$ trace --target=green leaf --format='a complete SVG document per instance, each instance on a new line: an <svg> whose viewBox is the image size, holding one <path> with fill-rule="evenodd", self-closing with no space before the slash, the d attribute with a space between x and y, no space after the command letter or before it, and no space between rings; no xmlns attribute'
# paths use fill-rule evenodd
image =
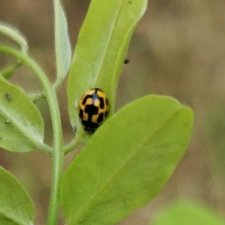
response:
<svg viewBox="0 0 225 225"><path fill-rule="evenodd" d="M61 82L65 77L66 76L70 66L71 60L71 49L69 37L68 30L67 20L61 3L60 0L54 0L55 23L55 51L56 57L57 77L57 82Z"/></svg>
<svg viewBox="0 0 225 225"><path fill-rule="evenodd" d="M20 45L21 49L24 53L27 53L28 51L28 44L26 38L22 35L20 31L19 31L14 27L13 26L8 24L4 22L0 22L0 33L5 35L9 37L16 42L17 42L18 45Z"/></svg>
<svg viewBox="0 0 225 225"><path fill-rule="evenodd" d="M106 121L95 133L82 151L69 167L66 172L63 179L61 189L61 198L66 220L68 225L86 225L90 224L101 225L109 225L117 223L129 214L135 209L143 206L160 192L176 167L177 164L183 155L189 141L192 128L192 111L175 100L168 97L150 96L146 96L126 106Z"/></svg>
<svg viewBox="0 0 225 225"><path fill-rule="evenodd" d="M31 151L36 147L41 149L43 144L44 130L44 123L41 114L33 103L25 93L22 89L8 82L1 77L0 78L0 147L10 151L23 152Z"/></svg>
<svg viewBox="0 0 225 225"><path fill-rule="evenodd" d="M3 225L30 225L34 224L34 209L32 201L30 197L24 187L17 181L15 177L11 175L11 174L1 167L0 168L0 224Z"/></svg>
<svg viewBox="0 0 225 225"><path fill-rule="evenodd" d="M0 215L0 224L3 225L17 225L17 223L16 223L4 216Z"/></svg>
<svg viewBox="0 0 225 225"><path fill-rule="evenodd" d="M169 207L161 212L154 220L151 224L154 225L196 225L225 225L225 221L217 215L211 210L206 207L199 204L200 203L182 202L178 202Z"/></svg>
<svg viewBox="0 0 225 225"><path fill-rule="evenodd" d="M72 127L79 127L78 112L75 103L79 101L80 97L89 89L95 87L101 88L107 94L110 104L110 113L114 112L114 107L115 95L120 74L124 60L126 56L129 43L136 25L144 13L147 6L147 0L114 0L108 1L96 0L92 0L86 17L79 34L78 41L73 58L67 86L67 91L69 108L70 120Z"/></svg>

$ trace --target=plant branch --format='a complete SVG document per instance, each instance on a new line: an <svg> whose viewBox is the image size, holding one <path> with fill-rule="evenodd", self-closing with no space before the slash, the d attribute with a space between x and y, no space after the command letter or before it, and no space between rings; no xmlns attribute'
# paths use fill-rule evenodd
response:
<svg viewBox="0 0 225 225"><path fill-rule="evenodd" d="M35 102L41 99L46 97L44 92L36 92L38 93L34 93L30 94L30 98ZM54 82L56 83L53 83L52 87L54 90L56 92L61 83L60 83L56 81Z"/></svg>
<svg viewBox="0 0 225 225"><path fill-rule="evenodd" d="M63 149L64 154L66 154L72 151L80 144L81 144L77 138L74 138L70 143L66 145Z"/></svg>
<svg viewBox="0 0 225 225"><path fill-rule="evenodd" d="M59 188L60 180L62 172L63 160L63 151L62 153L63 143L62 130L60 114L57 97L55 92L45 73L37 63L28 56L28 55L9 47L4 46L0 46L0 52L3 52L20 60L23 64L28 66L36 75L42 84L46 97L49 107L52 123L54 144L53 145L54 149L53 156L53 174L51 194L49 207L48 218L48 225L55 225L57 221L57 214L59 202Z"/></svg>
<svg viewBox="0 0 225 225"><path fill-rule="evenodd" d="M70 152L75 150L77 146L83 143L85 143L88 137L86 135L86 138L83 137L85 137L83 133L83 130L78 130L80 131L76 132L76 135L70 143L65 146L64 146L63 150L64 154L66 154Z"/></svg>
<svg viewBox="0 0 225 225"><path fill-rule="evenodd" d="M6 79L10 79L17 69L22 65L21 62L18 62L5 68L1 71L1 76L2 76Z"/></svg>

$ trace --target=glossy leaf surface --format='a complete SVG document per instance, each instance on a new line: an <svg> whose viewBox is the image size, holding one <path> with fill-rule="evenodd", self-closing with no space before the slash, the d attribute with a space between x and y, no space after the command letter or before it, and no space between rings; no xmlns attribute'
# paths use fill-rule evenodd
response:
<svg viewBox="0 0 225 225"><path fill-rule="evenodd" d="M159 193L168 180L185 151L189 140L192 128L192 111L175 100L168 97L150 96L146 96L126 106L105 122L96 132L78 156L67 170L63 179L61 193L62 203L65 216L68 225L86 225L90 224L101 225L110 225L118 222L131 213L135 209L143 206Z"/></svg>
<svg viewBox="0 0 225 225"><path fill-rule="evenodd" d="M67 89L69 108L70 119L72 127L79 126L78 115L76 104L84 93L89 89L95 87L101 88L105 92L109 99L110 105L110 113L112 113L114 109L114 105L115 95L119 78L121 71L122 65L127 53L127 49L132 35L137 23L144 13L147 5L147 0L114 0L108 1L96 0L92 0L86 17L79 34L78 41L73 58L69 76Z"/></svg>

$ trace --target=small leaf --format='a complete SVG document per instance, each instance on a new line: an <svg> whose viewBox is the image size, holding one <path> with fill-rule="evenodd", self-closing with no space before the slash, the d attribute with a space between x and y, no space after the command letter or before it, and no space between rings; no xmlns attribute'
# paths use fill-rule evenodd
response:
<svg viewBox="0 0 225 225"><path fill-rule="evenodd" d="M129 43L136 25L144 13L147 5L147 0L114 0L110 1L92 0L86 17L79 34L78 41L73 58L69 75L67 90L69 108L70 120L72 127L79 127L78 113L75 104L88 89L95 87L101 88L108 96L110 104L110 113L114 112L114 103L117 86L122 67L123 62L126 56Z"/></svg>
<svg viewBox="0 0 225 225"><path fill-rule="evenodd" d="M203 206L198 203L184 202L177 202L179 203L175 203L171 206L164 210L154 219L153 223L150 224L155 225L205 225L225 225L225 220L224 220L217 215L211 210Z"/></svg>
<svg viewBox="0 0 225 225"><path fill-rule="evenodd" d="M25 152L33 150L38 145L43 143L44 131L44 123L40 113L36 107L22 89L8 82L1 77L0 78L0 147L10 151Z"/></svg>
<svg viewBox="0 0 225 225"><path fill-rule="evenodd" d="M32 201L30 197L24 187L18 182L14 176L1 167L0 168L0 224L3 225L30 225L34 224L34 209Z"/></svg>
<svg viewBox="0 0 225 225"><path fill-rule="evenodd" d="M19 31L14 27L13 26L8 24L4 22L0 22L0 33L5 35L9 37L16 42L17 42L18 45L20 45L22 52L27 53L28 51L28 44L26 38L22 35L20 31Z"/></svg>
<svg viewBox="0 0 225 225"><path fill-rule="evenodd" d="M56 56L57 76L57 82L61 82L65 77L66 76L70 66L71 60L71 49L69 37L68 30L67 20L61 3L60 0L54 0L55 23L55 52Z"/></svg>
<svg viewBox="0 0 225 225"><path fill-rule="evenodd" d="M101 225L109 225L117 223L129 214L135 209L143 206L154 197L158 194L169 178L184 153L191 134L192 126L192 111L188 108L181 105L180 103L169 97L149 96L140 99L126 106L106 121L96 132L82 151L67 170L62 181L61 192L62 204L66 220L68 225L86 225L90 224Z"/></svg>

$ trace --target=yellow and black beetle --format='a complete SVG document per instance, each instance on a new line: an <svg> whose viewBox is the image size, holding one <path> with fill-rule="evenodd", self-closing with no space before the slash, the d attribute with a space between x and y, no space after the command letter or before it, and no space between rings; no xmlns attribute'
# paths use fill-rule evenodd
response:
<svg viewBox="0 0 225 225"><path fill-rule="evenodd" d="M83 126L85 131L90 134L95 132L96 129L100 126L107 116L109 108L109 103L105 93L99 88L93 88L88 90L80 100L79 103L79 117Z"/></svg>

